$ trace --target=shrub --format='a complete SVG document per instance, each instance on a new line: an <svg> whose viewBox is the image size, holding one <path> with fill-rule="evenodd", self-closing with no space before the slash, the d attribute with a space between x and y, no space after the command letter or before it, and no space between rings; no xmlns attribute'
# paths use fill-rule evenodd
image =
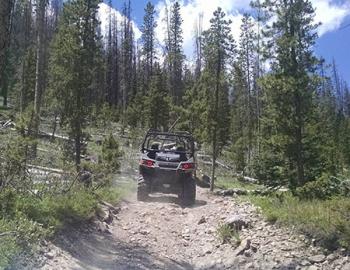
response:
<svg viewBox="0 0 350 270"><path fill-rule="evenodd" d="M229 243L237 245L241 242L240 241L239 233L234 229L227 224L222 224L218 227L217 232L218 236L222 243Z"/></svg>
<svg viewBox="0 0 350 270"><path fill-rule="evenodd" d="M349 195L349 189L350 185L349 185L348 181L335 177L329 176L328 174L324 174L316 180L307 183L303 186L296 189L296 194L299 198L304 199L329 199L333 196L344 195Z"/></svg>
<svg viewBox="0 0 350 270"><path fill-rule="evenodd" d="M341 197L325 200L314 199L310 200L301 200L288 193L281 196L270 195L272 196L251 196L250 198L254 204L259 206L269 221L293 226L312 238L316 239L319 244L331 250L343 247L350 250L350 199Z"/></svg>
<svg viewBox="0 0 350 270"><path fill-rule="evenodd" d="M115 139L111 133L108 137L106 137L102 144L102 161L104 166L109 170L113 172L118 170L120 167L120 157L122 157L123 153L120 149L118 142Z"/></svg>

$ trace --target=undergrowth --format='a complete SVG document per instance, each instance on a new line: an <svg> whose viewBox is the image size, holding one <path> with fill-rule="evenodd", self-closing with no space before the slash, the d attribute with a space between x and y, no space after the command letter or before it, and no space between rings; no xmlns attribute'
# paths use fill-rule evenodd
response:
<svg viewBox="0 0 350 270"><path fill-rule="evenodd" d="M239 235L238 231L233 228L227 224L222 224L218 226L217 233L218 237L222 243L230 243L234 245L239 245L241 241Z"/></svg>
<svg viewBox="0 0 350 270"><path fill-rule="evenodd" d="M268 221L293 226L311 238L316 239L317 243L330 250L334 250L341 247L350 250L350 202L349 198L343 197L334 197L328 200L321 200L317 199L307 200L302 200L288 193L283 195L259 196L250 196L250 200L256 205L260 207L263 213L266 217Z"/></svg>
<svg viewBox="0 0 350 270"><path fill-rule="evenodd" d="M218 176L215 183L216 187L224 189L230 189L234 188L250 190L254 190L262 186L260 186L256 184L239 181L237 177L229 176Z"/></svg>

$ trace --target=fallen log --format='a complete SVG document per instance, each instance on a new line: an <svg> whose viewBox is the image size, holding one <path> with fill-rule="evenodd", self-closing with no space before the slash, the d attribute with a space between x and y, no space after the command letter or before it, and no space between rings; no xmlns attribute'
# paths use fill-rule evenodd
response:
<svg viewBox="0 0 350 270"><path fill-rule="evenodd" d="M61 169L45 167L36 165L27 164L27 167L31 169L37 169L35 170L50 172L60 174L64 174L64 171Z"/></svg>

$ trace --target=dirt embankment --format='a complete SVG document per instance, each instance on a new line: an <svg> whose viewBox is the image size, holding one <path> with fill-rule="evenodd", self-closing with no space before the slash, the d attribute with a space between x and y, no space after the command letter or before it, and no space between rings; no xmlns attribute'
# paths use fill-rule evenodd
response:
<svg viewBox="0 0 350 270"><path fill-rule="evenodd" d="M321 249L314 247L307 242L304 237L294 232L267 223L251 203L242 202L237 198L226 198L210 195L206 190L198 188L197 193L197 201L194 207L182 208L177 204L176 198L162 195L152 197L150 202L137 202L135 198L123 202L120 206L120 210L109 225L98 223L97 229L90 225L83 228L67 231L52 244L48 245L46 253L42 256L41 269L149 269L165 269L170 270L193 269L304 269L312 270L323 269L350 269L350 258L337 254L325 255ZM217 227L231 219L236 222L248 225L239 232L240 244L234 245L227 243L222 243L217 234Z"/></svg>

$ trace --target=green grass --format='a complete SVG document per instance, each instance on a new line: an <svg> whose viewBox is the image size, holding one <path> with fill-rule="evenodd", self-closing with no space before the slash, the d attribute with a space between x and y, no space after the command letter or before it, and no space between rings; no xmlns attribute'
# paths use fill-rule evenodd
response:
<svg viewBox="0 0 350 270"><path fill-rule="evenodd" d="M254 196L249 197L252 203L260 207L263 213L266 217L268 221L295 227L301 232L314 239L322 246L328 249L332 250L343 247L350 251L350 198L334 198L330 200L307 200L309 201L300 200L290 194L286 194L282 196L272 196L268 197Z"/></svg>
<svg viewBox="0 0 350 270"><path fill-rule="evenodd" d="M250 190L254 190L262 187L258 185L250 183L246 183L238 181L237 177L231 176L218 176L215 185L216 187L224 189L229 189L236 188Z"/></svg>
<svg viewBox="0 0 350 270"><path fill-rule="evenodd" d="M241 242L238 231L237 231L229 226L228 224L220 224L217 230L217 235L221 242L224 243L230 243L234 245L238 245Z"/></svg>
<svg viewBox="0 0 350 270"><path fill-rule="evenodd" d="M99 201L105 201L114 205L118 203L123 197L128 195L132 188L131 183L116 187L105 187L94 191L78 185L73 187L73 189L67 193L59 194L46 194L40 198L31 193L21 194L10 188L3 190L0 196L0 269L6 268L11 262L15 255L21 252L32 250L41 239L47 238L53 236L62 229L67 226L75 226L91 219L99 210ZM2 232L11 232L8 234L1 236Z"/></svg>

